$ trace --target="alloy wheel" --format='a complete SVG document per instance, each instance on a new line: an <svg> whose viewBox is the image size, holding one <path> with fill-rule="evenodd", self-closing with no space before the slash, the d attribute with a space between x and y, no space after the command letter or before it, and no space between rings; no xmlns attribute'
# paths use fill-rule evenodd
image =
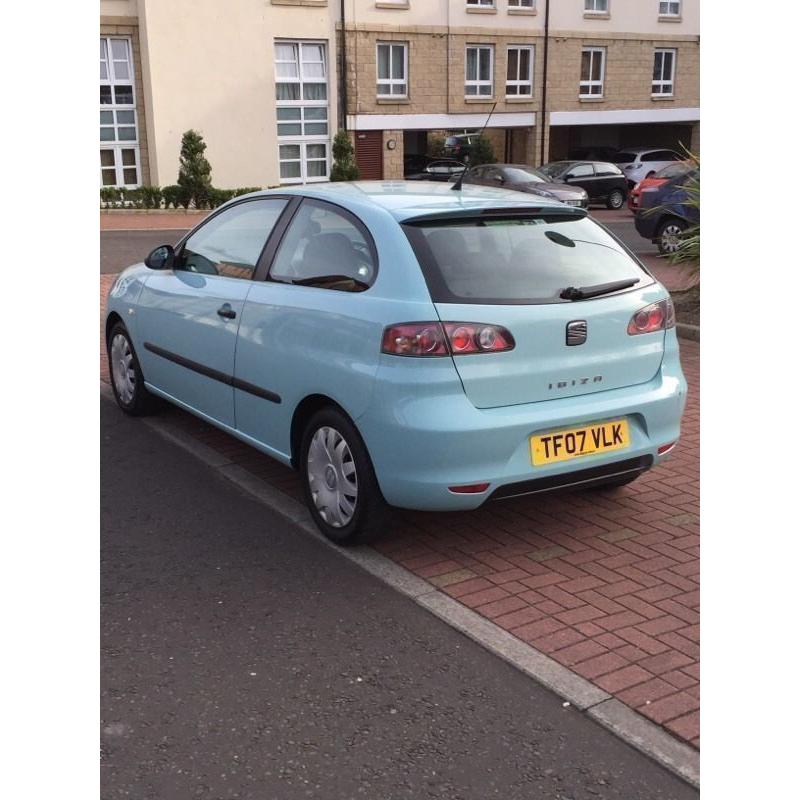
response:
<svg viewBox="0 0 800 800"><path fill-rule="evenodd" d="M613 191L609 197L609 204L612 209L618 209L622 207L624 203L624 196L622 192L618 191Z"/></svg>
<svg viewBox="0 0 800 800"><path fill-rule="evenodd" d="M354 459L347 441L335 428L324 426L316 430L309 445L307 459L307 472L312 501L321 518L328 524L335 528L344 527L351 521L355 513L358 491L357 471Z"/></svg>
<svg viewBox="0 0 800 800"><path fill-rule="evenodd" d="M680 244L683 231L682 227L675 223L670 223L663 227L661 234L661 242L663 253L674 253L678 248Z"/></svg>
<svg viewBox="0 0 800 800"><path fill-rule="evenodd" d="M129 405L134 398L136 377L133 365L133 352L128 340L122 333L118 333L112 338L110 359L112 378L117 395L125 405Z"/></svg>

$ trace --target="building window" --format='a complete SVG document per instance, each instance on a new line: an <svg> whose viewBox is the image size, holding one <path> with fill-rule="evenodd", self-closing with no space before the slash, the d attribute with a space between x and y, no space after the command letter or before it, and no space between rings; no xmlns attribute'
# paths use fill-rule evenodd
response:
<svg viewBox="0 0 800 800"><path fill-rule="evenodd" d="M324 43L316 42L280 40L275 43L276 104L280 178L281 183L297 183L326 181L329 173L329 118L326 47Z"/></svg>
<svg viewBox="0 0 800 800"><path fill-rule="evenodd" d="M139 157L138 126L135 99L134 76L130 40L123 37L100 37L100 165L102 186L135 187L141 184Z"/></svg>
<svg viewBox="0 0 800 800"><path fill-rule="evenodd" d="M466 0L466 5L474 7L494 7L495 3L495 0Z"/></svg>
<svg viewBox="0 0 800 800"><path fill-rule="evenodd" d="M382 98L402 98L407 96L408 52L406 43L377 43L377 97Z"/></svg>
<svg viewBox="0 0 800 800"><path fill-rule="evenodd" d="M493 96L493 46L473 46L466 46L465 97L489 97Z"/></svg>
<svg viewBox="0 0 800 800"><path fill-rule="evenodd" d="M535 8L535 0L508 0L508 7L518 9L531 9Z"/></svg>
<svg viewBox="0 0 800 800"><path fill-rule="evenodd" d="M507 68L506 97L532 97L533 91L533 76L534 46L509 46L507 53Z"/></svg>
<svg viewBox="0 0 800 800"><path fill-rule="evenodd" d="M659 16L677 17L680 16L681 10L681 4L680 0L659 0Z"/></svg>
<svg viewBox="0 0 800 800"><path fill-rule="evenodd" d="M579 98L602 98L605 66L605 48L593 47L582 48L581 71Z"/></svg>
<svg viewBox="0 0 800 800"><path fill-rule="evenodd" d="M608 12L609 0L585 0L585 12L588 13L607 14Z"/></svg>
<svg viewBox="0 0 800 800"><path fill-rule="evenodd" d="M652 96L672 96L674 92L675 63L676 59L677 51L673 49L655 49L652 88Z"/></svg>

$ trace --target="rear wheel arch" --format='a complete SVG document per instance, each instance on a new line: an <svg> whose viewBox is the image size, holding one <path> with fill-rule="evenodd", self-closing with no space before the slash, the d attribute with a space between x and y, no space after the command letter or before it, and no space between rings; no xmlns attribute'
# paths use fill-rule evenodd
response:
<svg viewBox="0 0 800 800"><path fill-rule="evenodd" d="M304 432L309 421L319 410L329 407L334 408L347 417L353 426L357 427L351 415L338 403L327 395L319 394L313 394L307 396L300 401L295 409L290 426L290 448L291 464L295 469L299 468L298 461Z"/></svg>

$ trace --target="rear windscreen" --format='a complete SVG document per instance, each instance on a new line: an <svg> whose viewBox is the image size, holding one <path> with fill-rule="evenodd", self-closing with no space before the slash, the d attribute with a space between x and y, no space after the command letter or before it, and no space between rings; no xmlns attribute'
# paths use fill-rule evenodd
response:
<svg viewBox="0 0 800 800"><path fill-rule="evenodd" d="M588 218L571 218L558 216L499 219L468 219L410 222L403 226L421 266L434 302L511 304L568 302L558 296L567 287L585 287L639 277L638 289L653 280L612 236Z"/></svg>

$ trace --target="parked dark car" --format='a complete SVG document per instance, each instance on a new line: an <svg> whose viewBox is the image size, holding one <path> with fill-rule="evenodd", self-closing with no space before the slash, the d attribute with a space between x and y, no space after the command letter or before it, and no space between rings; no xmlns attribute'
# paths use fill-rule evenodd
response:
<svg viewBox="0 0 800 800"><path fill-rule="evenodd" d="M601 202L611 209L619 209L625 204L628 188L627 180L621 169L611 162L579 161L557 161L543 165L537 169L549 180L555 182L562 182L585 189L588 194L590 202Z"/></svg>
<svg viewBox="0 0 800 800"><path fill-rule="evenodd" d="M587 208L589 200L588 194L582 188L548 180L543 174L534 169L523 164L492 164L478 166L468 169L464 177L464 184L482 185L515 190L560 201L570 205Z"/></svg>
<svg viewBox="0 0 800 800"><path fill-rule="evenodd" d="M452 135L446 137L444 147L444 155L461 160L466 160L470 155L473 143L480 135L480 133L472 133L468 134Z"/></svg>
<svg viewBox="0 0 800 800"><path fill-rule="evenodd" d="M699 171L695 169L687 173L676 177L658 186L645 189L641 192L639 207L634 219L636 230L640 235L656 244L661 254L670 254L676 251L681 240L681 236L685 230L699 223L699 211L687 203L689 196L685 186L689 181L699 177Z"/></svg>
<svg viewBox="0 0 800 800"><path fill-rule="evenodd" d="M441 159L430 162L420 173L405 175L405 180L419 180L448 181L462 173L466 167L465 164L454 159Z"/></svg>

